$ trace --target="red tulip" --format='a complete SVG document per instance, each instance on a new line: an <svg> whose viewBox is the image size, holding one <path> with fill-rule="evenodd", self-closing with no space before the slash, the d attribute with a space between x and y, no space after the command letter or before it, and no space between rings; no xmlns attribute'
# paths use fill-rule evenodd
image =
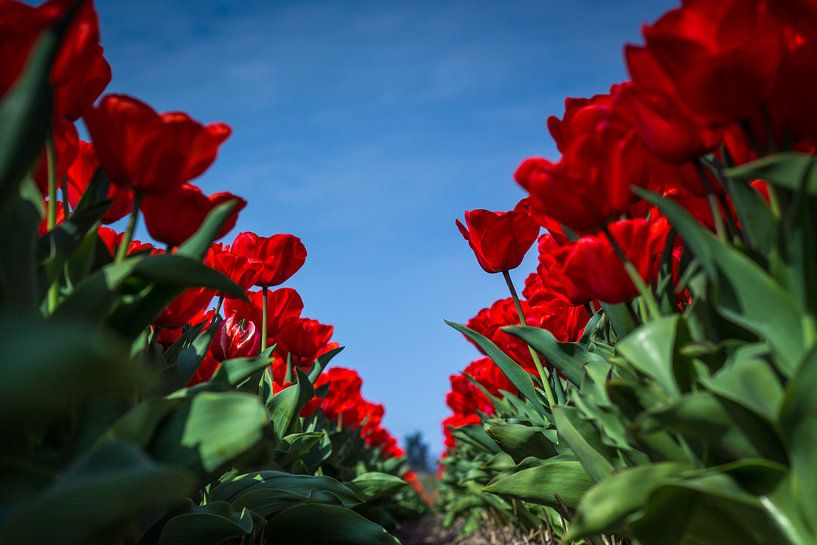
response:
<svg viewBox="0 0 817 545"><path fill-rule="evenodd" d="M281 288L268 292L267 297L268 314L267 333L269 339L276 339L280 332L289 322L299 318L303 309L303 302L297 291L291 288ZM262 306L263 296L261 290L248 293L249 302L238 299L226 299L224 303L225 313L229 315L235 315L240 319L244 319L254 322L260 328L262 321Z"/></svg>
<svg viewBox="0 0 817 545"><path fill-rule="evenodd" d="M259 271L253 266L248 259L232 252L223 245L215 242L208 251L205 257L205 263L212 268L222 273L245 290L253 286Z"/></svg>
<svg viewBox="0 0 817 545"><path fill-rule="evenodd" d="M107 227L100 227L98 231L98 235L108 251L111 257L115 256L117 250L124 236L124 233L118 233L112 229ZM151 243L144 243L138 240L132 240L129 245L127 255L129 256L141 253L149 253L156 250Z"/></svg>
<svg viewBox="0 0 817 545"><path fill-rule="evenodd" d="M458 414L455 414L443 420L442 424L445 440L445 444L448 449L452 449L456 447L456 440L453 435L451 430L461 427L472 425L481 425L481 420L479 416L475 414L462 415Z"/></svg>
<svg viewBox="0 0 817 545"><path fill-rule="evenodd" d="M67 191L68 199L72 207L76 207L86 190L98 168L99 164L92 143L80 141L77 156L67 171ZM102 223L109 224L117 221L130 213L133 205L133 196L129 190L110 184L107 197L113 201L112 205L102 218Z"/></svg>
<svg viewBox="0 0 817 545"><path fill-rule="evenodd" d="M100 46L98 20L93 3L89 0L80 8L65 37L57 55L51 71L51 81L55 95L55 114L75 121L80 116L83 110L92 104L105 88L111 79L111 71ZM0 56L3 60L0 70L0 96L6 93L22 72L36 39L45 28L60 18L73 2L69 0L49 0L37 8L12 0L2 0L0 4Z"/></svg>
<svg viewBox="0 0 817 545"><path fill-rule="evenodd" d="M334 331L334 326L322 324L316 320L305 318L299 318L289 322L280 332L277 337L277 346L276 351L282 359L286 360L287 355L290 356L293 365L308 367L321 355L339 346L337 343L329 343Z"/></svg>
<svg viewBox="0 0 817 545"><path fill-rule="evenodd" d="M146 104L134 98L123 95L106 95L98 106L90 109L84 115L100 162L113 183L147 195L158 195L170 193L178 189L185 183L202 174L215 160L219 146L230 134L230 128L222 123L202 125L184 113L169 113L159 114Z"/></svg>
<svg viewBox="0 0 817 545"><path fill-rule="evenodd" d="M668 162L680 164L695 160L716 148L720 142L720 131L712 129L699 122L687 111L681 108L676 101L663 94L633 84L622 86L616 96L620 109L638 129L642 142L651 153ZM629 59L643 54L643 49L628 47L626 51ZM633 59L629 64L634 67L639 64Z"/></svg>
<svg viewBox="0 0 817 545"><path fill-rule="evenodd" d="M231 252L245 257L250 260L251 264L259 270L255 283L256 286L265 287L280 285L297 272L304 264L307 254L305 247L299 238L289 234L279 234L268 237L261 237L251 232L243 232L236 237L231 248Z"/></svg>
<svg viewBox="0 0 817 545"><path fill-rule="evenodd" d="M740 121L754 114L761 103L768 95L785 60L786 54L785 28L768 10L763 0L685 0L682 7L669 11L653 25L644 27L645 46L642 51L633 47L627 56L630 72L635 83L646 88L662 87L672 89L666 98L671 102L677 100L705 124L715 126Z"/></svg>
<svg viewBox="0 0 817 545"><path fill-rule="evenodd" d="M609 303L618 303L628 301L635 297L638 292L606 236L602 235L592 235L584 237L573 243L564 262L563 271L571 279L573 284L570 299L577 304L598 300ZM649 221L642 219L616 221L609 226L609 230L624 253L634 264L639 274L649 283L654 279L656 258L660 257L669 228L666 221Z"/></svg>
<svg viewBox="0 0 817 545"><path fill-rule="evenodd" d="M211 350L215 359L220 362L230 359L245 357L252 357L258 354L260 346L260 333L252 321L240 320L234 316L230 316L219 325L219 329L211 346Z"/></svg>
<svg viewBox="0 0 817 545"><path fill-rule="evenodd" d="M519 266L538 235L540 228L527 212L527 201L523 200L510 212L495 212L479 209L465 212L466 227L458 219L456 223L462 235L474 252L481 267L489 274L511 270Z"/></svg>
<svg viewBox="0 0 817 545"><path fill-rule="evenodd" d="M224 236L235 226L239 213L246 205L246 201L238 196L225 192L216 193L207 197L197 186L190 184L183 184L180 188L172 192L160 195L145 197L142 208L147 229L153 239L174 247L180 245L194 234L201 226L209 212L220 204L232 200L238 201L227 220L217 234L217 238Z"/></svg>
<svg viewBox="0 0 817 545"><path fill-rule="evenodd" d="M183 326L187 324L196 316L203 313L207 308L214 295L213 291L207 288L189 288L183 292L164 308L160 315L154 320L153 325L159 327L175 329Z"/></svg>
<svg viewBox="0 0 817 545"><path fill-rule="evenodd" d="M543 214L576 231L590 231L598 229L625 212L635 197L630 189L632 185L644 186L647 180L643 145L633 126L616 110L609 94L582 100L567 99L564 119L550 118L549 128L563 155L557 164L543 158L530 158L521 163L514 175L517 182L530 193L530 206L536 213Z"/></svg>

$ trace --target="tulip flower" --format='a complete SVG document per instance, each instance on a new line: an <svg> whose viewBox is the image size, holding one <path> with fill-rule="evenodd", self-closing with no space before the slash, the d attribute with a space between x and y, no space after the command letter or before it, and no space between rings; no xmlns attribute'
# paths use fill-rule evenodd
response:
<svg viewBox="0 0 817 545"><path fill-rule="evenodd" d="M293 365L308 367L321 355L339 346L337 343L329 343L334 331L334 326L322 324L316 320L305 318L299 318L289 322L280 332L277 337L277 347L276 351L284 360L289 356Z"/></svg>
<svg viewBox="0 0 817 545"><path fill-rule="evenodd" d="M601 95L588 99L566 101L566 111L562 120L550 118L549 128L562 154L561 160L555 163L540 157L525 159L516 170L514 178L530 195L530 205L536 214L542 214L578 232L598 230L624 213L635 198L631 190L632 185L646 186L647 177L644 148L639 135L632 124L616 110L610 95Z"/></svg>
<svg viewBox="0 0 817 545"><path fill-rule="evenodd" d="M154 320L153 326L173 329L180 328L189 323L193 317L204 312L208 306L214 295L213 291L207 288L189 288L184 291L165 307L159 316Z"/></svg>
<svg viewBox="0 0 817 545"><path fill-rule="evenodd" d="M754 114L762 102L769 94L784 64L787 50L785 26L765 8L762 0L686 0L682 7L669 11L654 24L644 27L645 46L631 48L627 56L631 76L637 85L664 92L670 102L677 101L707 126L719 126L740 121Z"/></svg>
<svg viewBox="0 0 817 545"><path fill-rule="evenodd" d="M67 174L78 155L79 139L77 129L73 123L61 117L55 117L52 126L51 139L53 139L53 170L51 174L54 178L55 190L59 183ZM44 148L41 160L34 175L35 182L43 195L49 194L48 180L49 180L48 152Z"/></svg>
<svg viewBox="0 0 817 545"><path fill-rule="evenodd" d="M113 183L132 190L141 195L164 195L178 190L182 185L204 173L216 158L219 147L230 134L230 127L220 123L202 125L186 114L178 112L159 114L148 105L134 98L124 95L106 95L98 106L88 109L85 114L85 120L100 162Z"/></svg>
<svg viewBox="0 0 817 545"><path fill-rule="evenodd" d="M465 212L465 225L456 219L457 227L474 252L481 267L488 273L504 272L519 267L526 253L538 236L540 227L530 216L526 210L527 202L523 200L510 212L495 212L479 209Z"/></svg>
<svg viewBox="0 0 817 545"><path fill-rule="evenodd" d="M111 257L115 256L120 245L125 237L125 233L118 233L112 229L107 227L100 227L98 231L98 235ZM151 243L144 243L138 240L131 240L128 245L126 255L133 255L141 253L149 253L155 249Z"/></svg>
<svg viewBox="0 0 817 545"><path fill-rule="evenodd" d="M67 172L67 196L71 206L76 207L89 185L99 166L92 143L80 141L77 155ZM131 192L110 183L107 197L114 202L102 218L102 223L107 224L113 223L124 217L131 212L133 204L133 196Z"/></svg>
<svg viewBox="0 0 817 545"><path fill-rule="evenodd" d="M305 247L299 238L289 234L279 234L268 237L261 237L251 232L243 232L236 236L231 248L232 253L246 257L259 272L255 282L256 286L266 288L282 284L299 270L304 264L307 254Z"/></svg>
<svg viewBox="0 0 817 545"><path fill-rule="evenodd" d="M282 288L271 291L266 294L266 306L268 310L268 318L266 322L267 337L271 339L275 338L289 322L299 318L303 309L303 302L297 291L291 288ZM225 299L224 306L226 315L236 315L239 319L243 319L259 324L263 322L262 318L264 303L264 297L261 289L248 293L249 302L238 299Z"/></svg>
<svg viewBox="0 0 817 545"><path fill-rule="evenodd" d="M255 324L251 321L237 319L234 315L229 317L220 323L218 331L211 347L212 354L218 362L241 357L249 357L257 355L260 347L260 336Z"/></svg>
<svg viewBox="0 0 817 545"><path fill-rule="evenodd" d="M563 271L572 281L571 290L569 294L571 301L577 304L598 300L609 303L619 303L629 301L640 293L608 238L603 235L591 235L583 237L571 245L563 265ZM662 253L669 228L665 221L649 221L642 219L617 221L609 226L609 230L626 257L633 265L638 274L649 284L653 279L656 271L656 258Z"/></svg>
<svg viewBox="0 0 817 545"><path fill-rule="evenodd" d="M179 189L166 194L145 197L142 206L147 230L154 239L173 247L179 246L194 234L201 226L209 212L222 203L233 200L238 202L217 234L216 238L224 237L235 225L239 213L246 205L246 200L227 192L219 192L206 197L197 186L190 184L183 184Z"/></svg>
<svg viewBox="0 0 817 545"><path fill-rule="evenodd" d="M56 117L64 117L72 121L77 119L87 107L91 105L103 91L111 79L111 69L104 57L102 48L99 44L99 28L98 19L92 0L83 3L66 33L51 70L51 81L54 92ZM0 96L5 94L21 74L35 42L45 28L52 24L64 15L66 9L73 3L69 0L49 0L36 8L14 0L0 1L0 56L3 60L0 70Z"/></svg>
<svg viewBox="0 0 817 545"><path fill-rule="evenodd" d="M246 290L253 286L256 278L258 274L258 270L252 265L248 259L232 252L222 244L214 243L208 251L205 257L205 264L218 271Z"/></svg>

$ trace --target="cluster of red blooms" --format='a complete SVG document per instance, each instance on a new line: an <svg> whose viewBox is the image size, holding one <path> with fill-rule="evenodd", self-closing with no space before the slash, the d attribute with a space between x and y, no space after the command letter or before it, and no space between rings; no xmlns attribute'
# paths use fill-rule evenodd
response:
<svg viewBox="0 0 817 545"><path fill-rule="evenodd" d="M713 232L740 223L718 176L719 167L746 162L765 154L786 149L817 151L817 78L817 3L812 0L682 0L682 4L643 29L644 45L628 45L624 52L631 80L612 86L608 93L588 98L567 98L563 117L550 117L547 126L561 155L557 162L536 156L522 161L513 178L529 194L512 212L469 211L459 227L486 272L498 274L518 267L529 248L538 239L539 262L536 272L527 278L521 304L526 323L550 330L559 341L578 340L589 315L603 303L628 302L640 293L623 263L627 259L648 287L655 281L662 256L669 250L676 268L682 252L682 241L670 235L670 225L657 209L637 197L632 188L641 187L677 202ZM503 332L500 327L521 323L511 297L480 311L467 325L487 337L529 371L535 371L531 353L522 341ZM448 427L478 422L477 411L490 412L478 390L455 375L447 402L455 414L444 422L449 447L454 445ZM751 184L768 200L766 184L757 180ZM500 387L493 378L480 381L484 386ZM679 296L680 306L689 303Z"/></svg>
<svg viewBox="0 0 817 545"><path fill-rule="evenodd" d="M92 0L82 1L61 46L50 77L55 96L51 149L46 149L35 176L38 187L56 209L56 224L60 223L78 203L100 167L111 181L108 197L113 203L101 222L109 225L131 214L134 219L141 213L150 237L166 246L163 250L102 225L97 234L112 257L172 252L200 228L208 213L221 203L235 200L237 204L218 235L222 237L232 230L246 201L228 192L206 195L191 181L203 174L215 160L220 146L231 135L231 128L222 123L202 124L181 112L158 113L137 98L109 93L97 101L111 80L111 70L100 44L99 22ZM258 356L263 341L276 345L270 367L277 388L284 388L290 366L309 370L317 358L338 346L332 339L334 327L302 316L303 300L293 288L277 288L301 268L308 253L299 238L285 233L265 238L246 231L237 235L231 244L213 243L204 262L246 290L247 302L206 288L189 288L164 309L152 324L159 342L166 347L180 338L185 328L219 320L217 333L190 385L209 380L224 359ZM4 95L19 78L40 34L78 3L74 0L50 0L36 7L14 0L0 0L0 96ZM313 401L311 412L320 404L326 415L348 427L361 428L367 444L378 447L386 458L403 454L395 439L381 426L383 406L365 401L360 394L361 379L354 371L337 368L322 376L317 385L329 385L327 398ZM75 123L82 118L93 141L80 141ZM55 178L63 197L59 202L48 177ZM41 235L53 226L43 220ZM266 331L262 331L266 306ZM49 161L55 165L49 177ZM223 305L224 319L219 314Z"/></svg>

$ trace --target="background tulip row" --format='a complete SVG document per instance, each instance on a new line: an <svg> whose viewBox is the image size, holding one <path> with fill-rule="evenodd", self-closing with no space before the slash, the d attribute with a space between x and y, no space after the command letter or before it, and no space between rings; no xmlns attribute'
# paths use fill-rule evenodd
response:
<svg viewBox="0 0 817 545"><path fill-rule="evenodd" d="M588 543L807 544L817 541L817 316L817 77L817 9L813 2L780 0L688 0L643 29L644 43L624 49L631 79L589 99L567 99L563 116L550 118L547 125L561 155L557 162L535 157L523 161L513 177L528 194L511 212L469 211L458 226L485 272L502 274L510 295L481 310L464 325L452 323L483 355L452 378L447 402L453 414L443 422L447 450L440 464L440 506L449 525L462 519L464 533L476 530L489 517L555 541ZM520 299L509 274L538 239L538 269L526 278Z"/></svg>
<svg viewBox="0 0 817 545"><path fill-rule="evenodd" d="M304 263L308 252L297 237L287 234L264 237L244 231L229 244L215 243L234 228L245 201L229 192L206 195L191 181L208 169L231 130L222 123L203 125L182 112L161 113L126 95L101 95L112 75L99 42L98 19L91 0L51 0L37 7L11 0L0 2L0 302L3 363L0 367L0 426L3 448L0 464L0 542L20 544L207 544L251 542L382 544L397 542L388 532L404 518L421 514L426 507L396 439L382 426L383 406L363 399L359 374L339 366L323 371L341 348L333 339L333 327L302 316L303 302L296 290L282 286ZM159 247L133 238L140 220ZM79 141L75 122L84 121L92 142ZM124 233L104 226L123 220Z"/></svg>

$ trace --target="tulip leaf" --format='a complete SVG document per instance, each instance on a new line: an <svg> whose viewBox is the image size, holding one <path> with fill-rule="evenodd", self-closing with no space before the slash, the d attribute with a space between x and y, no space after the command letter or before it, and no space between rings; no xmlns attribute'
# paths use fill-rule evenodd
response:
<svg viewBox="0 0 817 545"><path fill-rule="evenodd" d="M40 300L36 264L37 230L43 214L41 196L30 176L24 179L19 189L19 194L10 196L0 212L0 292L4 309L20 316L37 314Z"/></svg>
<svg viewBox="0 0 817 545"><path fill-rule="evenodd" d="M555 446L544 433L544 428L520 424L492 424L486 427L487 434L498 443L502 450L511 455L516 462L520 462L525 458L532 456L543 459L558 455Z"/></svg>
<svg viewBox="0 0 817 545"><path fill-rule="evenodd" d="M577 386L581 384L584 365L590 361L603 361L602 357L587 350L577 343L564 343L557 340L549 330L528 326L506 326L501 329L520 338L535 350L545 356L550 364L557 369L572 383Z"/></svg>
<svg viewBox="0 0 817 545"><path fill-rule="evenodd" d="M234 209L237 205L238 201L234 199L218 205L211 210L198 230L193 236L178 247L176 251L176 255L184 256L199 261L203 260L206 253L212 243L218 238L218 234Z"/></svg>
<svg viewBox="0 0 817 545"><path fill-rule="evenodd" d="M218 545L232 538L238 538L251 535L255 527L250 510L244 509L236 512L229 503L216 501L175 516L169 519L162 529L157 545Z"/></svg>
<svg viewBox="0 0 817 545"><path fill-rule="evenodd" d="M450 321L446 321L447 324L475 342L495 363L522 395L527 399L535 403L538 398L535 391L533 382L527 372L518 364L501 350L491 341L479 333L465 326Z"/></svg>
<svg viewBox="0 0 817 545"><path fill-rule="evenodd" d="M602 453L606 448L602 443L598 431L589 423L583 420L574 407L558 406L553 409L555 422L560 440L564 441L574 453L590 477L597 482L612 474L615 468Z"/></svg>
<svg viewBox="0 0 817 545"><path fill-rule="evenodd" d="M779 415L779 424L789 450L793 479L796 484L793 488L795 500L801 507L812 527L817 527L817 461L817 398L814 393L817 389L817 348L812 348L803 360L794 376L788 385Z"/></svg>
<svg viewBox="0 0 817 545"><path fill-rule="evenodd" d="M290 545L399 545L399 541L389 534L383 528L351 510L339 506L315 504L304 504L292 507L278 514L269 520L266 532L280 542ZM320 520L320 525L314 522Z"/></svg>
<svg viewBox="0 0 817 545"><path fill-rule="evenodd" d="M484 491L521 500L549 506L560 511L562 503L569 508L575 507L583 495L593 485L593 481L579 462L575 461L548 461L540 465L500 477L485 487Z"/></svg>
<svg viewBox="0 0 817 545"><path fill-rule="evenodd" d="M366 502L369 502L382 496L391 494L409 485L402 479L394 475L380 472L371 471L360 475L346 485L357 494L356 495Z"/></svg>
<svg viewBox="0 0 817 545"><path fill-rule="evenodd" d="M673 364L675 353L676 335L681 318L678 314L659 318L642 325L616 344L617 351L634 367L653 379L669 394L677 397L680 392L673 373Z"/></svg>
<svg viewBox="0 0 817 545"><path fill-rule="evenodd" d="M781 152L761 158L745 164L727 169L724 174L732 178L743 180L761 179L774 185L782 187L794 192L805 190L808 194L817 195L817 171L814 167L817 163L814 155L798 152Z"/></svg>
<svg viewBox="0 0 817 545"><path fill-rule="evenodd" d="M716 285L715 294L718 311L727 319L766 339L777 354L777 361L781 372L790 377L805 351L803 327L798 307L792 296L783 289L764 271L755 263L735 248L721 241L699 225L689 213L676 203L639 188L633 188L637 194L660 209L672 223L691 250L701 263L709 278Z"/></svg>
<svg viewBox="0 0 817 545"><path fill-rule="evenodd" d="M345 347L338 347L333 349L318 357L313 365L310 369L308 375L309 382L314 385L318 378L325 368L329 365L330 361L342 351Z"/></svg>
<svg viewBox="0 0 817 545"><path fill-rule="evenodd" d="M575 518L572 522L567 539L572 540L579 538L616 530L626 517L642 508L652 491L668 478L672 477L689 468L689 465L670 462L660 463L625 469L590 488L578 504Z"/></svg>
<svg viewBox="0 0 817 545"><path fill-rule="evenodd" d="M18 544L81 545L100 542L98 537L125 520L131 520L151 509L163 509L183 499L192 491L194 480L187 472L152 462L134 447L122 442L111 442L100 445L91 451L65 472L55 483L40 494L22 503L7 515L0 530L0 542ZM48 518L48 524L43 524L44 513Z"/></svg>

